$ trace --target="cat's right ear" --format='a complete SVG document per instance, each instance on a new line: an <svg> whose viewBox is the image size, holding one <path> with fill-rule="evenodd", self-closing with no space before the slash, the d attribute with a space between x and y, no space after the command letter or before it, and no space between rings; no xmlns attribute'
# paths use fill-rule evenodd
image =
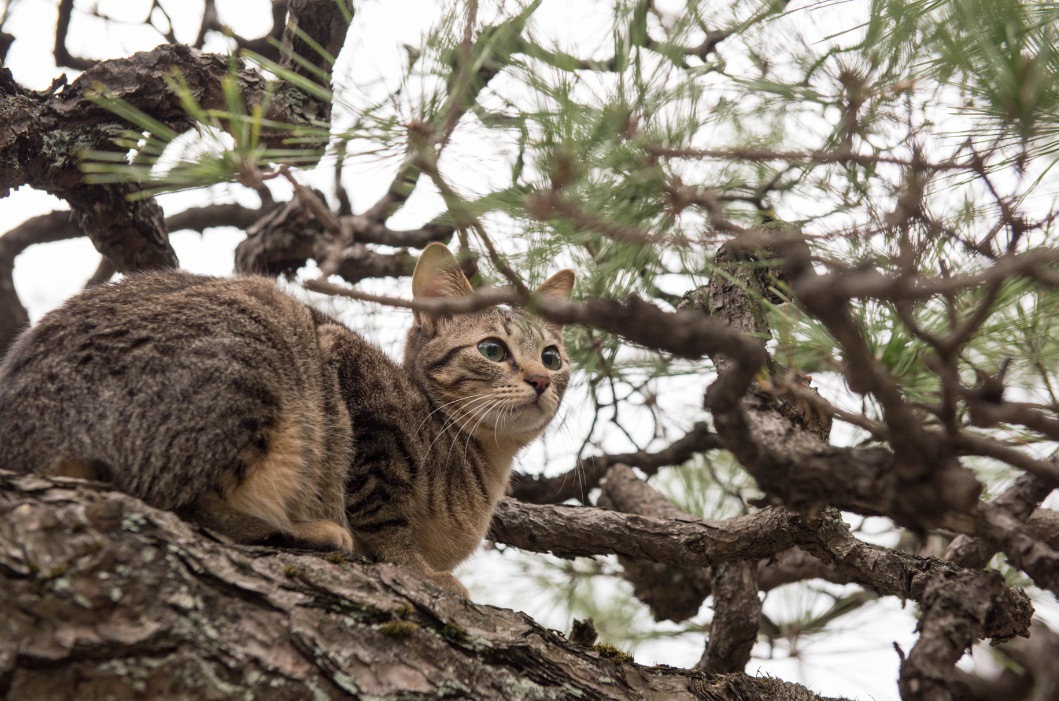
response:
<svg viewBox="0 0 1059 701"><path fill-rule="evenodd" d="M446 246L434 241L425 248L417 263L412 278L413 299L436 299L460 297L472 294L473 289L459 266L458 262ZM449 315L432 314L414 310L415 323L430 335L435 334L440 320Z"/></svg>

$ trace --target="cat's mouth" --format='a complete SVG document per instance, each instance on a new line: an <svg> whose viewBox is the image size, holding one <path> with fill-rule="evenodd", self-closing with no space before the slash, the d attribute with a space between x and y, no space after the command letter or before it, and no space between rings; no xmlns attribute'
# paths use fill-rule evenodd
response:
<svg viewBox="0 0 1059 701"><path fill-rule="evenodd" d="M510 396L504 401L479 412L469 412L463 418L464 430L469 430L472 434L489 433L520 439L532 438L539 434L554 416L556 406L542 395L531 392L531 396Z"/></svg>
<svg viewBox="0 0 1059 701"><path fill-rule="evenodd" d="M515 409L513 413L517 415L519 420L518 427L525 428L526 433L538 431L550 421L554 415L554 410L545 403L540 396L535 396Z"/></svg>

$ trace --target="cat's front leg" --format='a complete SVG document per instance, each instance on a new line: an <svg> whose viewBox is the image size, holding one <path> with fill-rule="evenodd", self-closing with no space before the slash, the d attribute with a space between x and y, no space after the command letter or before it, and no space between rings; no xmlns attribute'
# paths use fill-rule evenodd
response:
<svg viewBox="0 0 1059 701"><path fill-rule="evenodd" d="M353 528L358 551L371 559L393 563L420 576L430 580L447 590L469 599L468 590L449 572L435 569L427 562L419 550L410 524L391 523L383 529L371 530Z"/></svg>
<svg viewBox="0 0 1059 701"><path fill-rule="evenodd" d="M213 492L207 492L193 505L180 510L182 516L224 536L238 543L257 544L279 537L289 544L326 551L354 552L354 543L351 535L344 525L329 519L292 521L282 528L256 516L234 509L219 495Z"/></svg>

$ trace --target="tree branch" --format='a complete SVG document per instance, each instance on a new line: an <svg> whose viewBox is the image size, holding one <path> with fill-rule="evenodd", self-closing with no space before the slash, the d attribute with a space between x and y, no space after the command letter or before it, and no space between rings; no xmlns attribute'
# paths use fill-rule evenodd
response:
<svg viewBox="0 0 1059 701"><path fill-rule="evenodd" d="M1024 524L1039 505L1051 492L1053 487L1032 475L1022 475L1005 491L983 507L991 510L1002 509L1019 522ZM976 569L985 567L1000 547L1000 543L995 533L988 533L983 537L975 537L968 535L960 535L951 542L943 558L959 566Z"/></svg>
<svg viewBox="0 0 1059 701"><path fill-rule="evenodd" d="M236 247L235 269L243 273L276 274L291 274L303 266L311 259L320 262L331 260L334 272L352 283L368 278L410 275L417 259L404 249L392 254L381 254L367 248L363 243L376 243L386 245L423 247L432 241L447 241L454 231L449 226L432 222L417 230L397 231L361 216L339 216L337 221L341 229L349 232L353 243L341 247L336 256L335 249L339 242L335 236L329 233L299 197L269 212L247 228L247 238Z"/></svg>
<svg viewBox="0 0 1059 701"><path fill-rule="evenodd" d="M797 545L834 568L839 574L882 594L920 601L929 582L939 573L958 571L953 565L859 542L833 510L810 520L783 509L774 508L722 521L690 519L656 519L589 507L529 505L504 498L496 509L489 536L492 540L535 552L549 552L560 557L570 557L615 554L654 562L703 567L725 562L766 558ZM1006 589L992 605L996 605L996 621L985 630L985 636L1004 639L1027 632L1032 611L1028 598L1020 589Z"/></svg>
<svg viewBox="0 0 1059 701"><path fill-rule="evenodd" d="M956 684L957 674L955 665L969 647L983 636L989 627L1013 630L1020 627L1022 636L1029 633L1022 623L1033 611L1027 599L997 606L1004 595L1003 577L995 571L960 570L953 572L943 572L932 578L925 590L921 602L922 616L919 626L920 638L901 666L899 682L902 698L926 701L950 701L966 695Z"/></svg>
<svg viewBox="0 0 1059 701"><path fill-rule="evenodd" d="M0 358L2 358L8 346L22 329L28 325L29 317L19 298L14 286L13 271L16 257L29 246L39 243L45 243L77 238L84 235L68 211L56 211L51 213L31 218L0 236Z"/></svg>
<svg viewBox="0 0 1059 701"><path fill-rule="evenodd" d="M177 265L158 207L151 198L129 200L140 191L133 185L85 186L79 166L84 151L114 149L112 140L126 128L117 116L95 101L101 85L109 98L124 101L178 132L192 125L180 97L168 82L173 70L178 70L191 98L204 109L227 108L221 83L229 77L229 58L204 53L185 46L174 45L94 64L59 94L16 91L0 95L0 121L7 126L0 135L0 194L25 183L67 199L86 234L119 271L172 267ZM315 125L330 119L330 102L315 100L292 86L276 91L261 74L240 65L236 75L244 101L249 105L267 105L265 118L290 124ZM339 53L347 24L335 18L341 11L335 0L305 0L292 6L289 22L320 33L313 37L329 54ZM264 130L262 143L281 142L290 132Z"/></svg>
<svg viewBox="0 0 1059 701"><path fill-rule="evenodd" d="M683 621L695 615L711 592L712 584L710 571L704 568L680 566L669 563L658 563L618 556L622 569L622 577L632 584L635 597L649 606L656 620ZM628 466L619 463L609 469L597 505L615 511L655 518L695 520L693 516L680 510L661 494L635 475Z"/></svg>
<svg viewBox="0 0 1059 701"><path fill-rule="evenodd" d="M711 674L720 674L743 670L750 659L752 649L758 634L758 624L762 609L762 603L758 595L757 568L755 562L743 560L716 565L713 569L712 587L714 616L710 624L710 631L706 649L696 668Z"/></svg>
<svg viewBox="0 0 1059 701"><path fill-rule="evenodd" d="M199 698L237 692L281 700L311 697L460 695L482 699L565 697L623 699L642 694L669 699L812 701L819 698L799 685L739 674L711 677L695 672L616 661L540 627L521 613L474 604L386 563L375 565L266 548L224 545L204 536L171 513L153 509L124 494L77 480L52 480L0 471L0 586L9 605L0 608L0 692L13 701L134 695Z"/></svg>
<svg viewBox="0 0 1059 701"><path fill-rule="evenodd" d="M511 496L521 501L538 504L559 503L574 499L587 503L587 493L596 488L612 465L621 463L635 467L649 475L655 474L662 467L683 464L696 455L720 447L720 441L706 423L697 422L688 433L665 448L656 452L638 451L640 452L592 456L582 461L568 472L553 477L515 472L512 479Z"/></svg>

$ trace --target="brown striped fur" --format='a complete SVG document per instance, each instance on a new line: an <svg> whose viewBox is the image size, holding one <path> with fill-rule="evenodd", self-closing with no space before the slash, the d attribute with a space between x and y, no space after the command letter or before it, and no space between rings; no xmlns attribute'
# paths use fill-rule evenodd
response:
<svg viewBox="0 0 1059 701"><path fill-rule="evenodd" d="M343 325L290 297L265 278L216 279L177 272L138 275L83 293L47 315L17 341L0 365L0 467L106 480L160 508L172 509L241 543L284 539L316 548L349 550L404 566L454 591L466 593L450 571L477 548L506 486L514 454L542 432L555 413L570 375L560 329L516 309L493 309L456 317L416 313L401 366ZM412 281L416 298L443 298L472 292L447 248L437 243L425 249ZM574 280L571 271L560 271L540 288L540 294L569 296ZM488 360L478 348L484 340L504 344L508 355L501 361ZM549 370L541 359L546 348L559 352L562 367Z"/></svg>

